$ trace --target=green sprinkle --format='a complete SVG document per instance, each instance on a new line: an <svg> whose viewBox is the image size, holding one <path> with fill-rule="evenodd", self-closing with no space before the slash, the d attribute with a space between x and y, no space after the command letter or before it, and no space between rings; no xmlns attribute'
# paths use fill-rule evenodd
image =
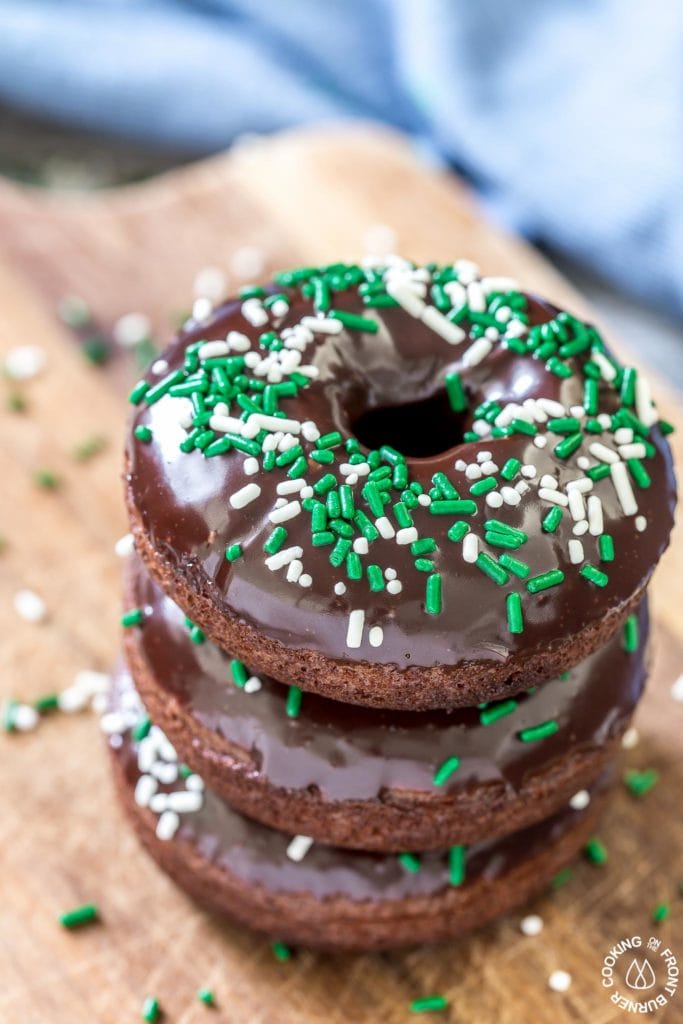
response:
<svg viewBox="0 0 683 1024"><path fill-rule="evenodd" d="M521 598L518 593L514 592L507 595L506 601L508 625L509 629L512 634L521 634L524 630L524 625Z"/></svg>
<svg viewBox="0 0 683 1024"><path fill-rule="evenodd" d="M607 849L601 840L596 837L594 837L589 840L584 849L586 857L593 863L597 865L602 865L606 863L608 859Z"/></svg>
<svg viewBox="0 0 683 1024"><path fill-rule="evenodd" d="M189 766L185 764L181 764L179 768L179 773L181 778L186 779L190 777L193 773Z"/></svg>
<svg viewBox="0 0 683 1024"><path fill-rule="evenodd" d="M430 537L426 537L416 541L410 545L410 551L413 556L418 556L431 553L436 550L437 545L434 539Z"/></svg>
<svg viewBox="0 0 683 1024"><path fill-rule="evenodd" d="M402 866L410 873L416 873L420 871L421 865L419 858L414 853L402 853L398 855L398 859Z"/></svg>
<svg viewBox="0 0 683 1024"><path fill-rule="evenodd" d="M476 513L477 507L476 502L465 499L463 500L434 500L429 507L429 512L436 515L449 514L463 514L467 515Z"/></svg>
<svg viewBox="0 0 683 1024"><path fill-rule="evenodd" d="M598 540L598 546L600 557L603 562L611 562L614 560L615 554L614 544L612 536L608 534L602 534Z"/></svg>
<svg viewBox="0 0 683 1024"><path fill-rule="evenodd" d="M326 495L331 489L337 485L337 481L334 475L329 473L321 477L313 486L314 492L320 495Z"/></svg>
<svg viewBox="0 0 683 1024"><path fill-rule="evenodd" d="M554 433L563 434L570 434L580 430L581 425L579 420L574 417L562 417L558 418L552 418L547 421L547 429Z"/></svg>
<svg viewBox="0 0 683 1024"><path fill-rule="evenodd" d="M7 399L7 407L10 412L17 413L21 413L25 411L27 407L27 404L24 397L18 392L12 392Z"/></svg>
<svg viewBox="0 0 683 1024"><path fill-rule="evenodd" d="M249 673L244 663L237 659L232 659L230 662L230 668L234 684L238 688L242 689L249 678Z"/></svg>
<svg viewBox="0 0 683 1024"><path fill-rule="evenodd" d="M283 943L278 941L276 941L271 944L271 949L275 959L281 962L285 962L291 959L292 953L290 948Z"/></svg>
<svg viewBox="0 0 683 1024"><path fill-rule="evenodd" d="M555 504L548 512L542 521L542 529L544 532L551 533L555 532L559 525L563 517L563 509Z"/></svg>
<svg viewBox="0 0 683 1024"><path fill-rule="evenodd" d="M147 443L151 442L153 435L151 430L148 426L140 424L134 428L134 434L137 439L143 443Z"/></svg>
<svg viewBox="0 0 683 1024"><path fill-rule="evenodd" d="M50 693L36 699L33 704L34 708L41 714L50 712L59 708L59 695L55 693Z"/></svg>
<svg viewBox="0 0 683 1024"><path fill-rule="evenodd" d="M207 1006L215 1006L215 998L211 989L203 988L197 992L197 1000Z"/></svg>
<svg viewBox="0 0 683 1024"><path fill-rule="evenodd" d="M540 592L558 585L564 581L565 575L563 571L559 569L553 569L531 578L527 583L527 588L530 593L534 594Z"/></svg>
<svg viewBox="0 0 683 1024"><path fill-rule="evenodd" d="M153 997L149 997L144 1000L141 1013L141 1019L150 1024L155 1024L159 1019L160 1009L158 1000Z"/></svg>
<svg viewBox="0 0 683 1024"><path fill-rule="evenodd" d="M565 459L569 458L582 444L583 437L582 433L576 433L566 437L553 448L554 453L558 458Z"/></svg>
<svg viewBox="0 0 683 1024"><path fill-rule="evenodd" d="M635 796L639 797L643 796L651 790L657 783L659 779L659 773L653 768L641 771L633 769L626 770L624 774L624 783L631 793Z"/></svg>
<svg viewBox="0 0 683 1024"><path fill-rule="evenodd" d="M206 636L199 626L195 624L190 624L190 638L192 643L196 645L202 645L206 640Z"/></svg>
<svg viewBox="0 0 683 1024"><path fill-rule="evenodd" d="M463 539L470 529L469 525L463 521L456 521L449 529L447 535L449 540L457 543Z"/></svg>
<svg viewBox="0 0 683 1024"><path fill-rule="evenodd" d="M639 625L637 615L632 614L625 621L623 629L623 648L628 653L633 653L638 650L639 642Z"/></svg>
<svg viewBox="0 0 683 1024"><path fill-rule="evenodd" d="M98 919L98 910L95 904L91 903L87 903L72 909L61 914L58 918L59 923L65 928L70 929L74 929L93 922Z"/></svg>
<svg viewBox="0 0 683 1024"><path fill-rule="evenodd" d="M460 765L460 759L456 756L451 756L439 766L433 777L433 784L437 786L443 786L448 780L457 770Z"/></svg>
<svg viewBox="0 0 683 1024"><path fill-rule="evenodd" d="M454 372L447 374L445 380L447 393L451 408L455 412L464 412L467 408L467 400L459 374Z"/></svg>
<svg viewBox="0 0 683 1024"><path fill-rule="evenodd" d="M489 476L476 481L470 488L470 493L476 496L480 496L489 492L497 487L497 483L493 476Z"/></svg>
<svg viewBox="0 0 683 1024"><path fill-rule="evenodd" d="M515 458L509 458L502 467L501 471L501 475L504 480L511 481L517 475L522 465L521 461Z"/></svg>
<svg viewBox="0 0 683 1024"><path fill-rule="evenodd" d="M145 738L149 734L152 723L148 715L144 715L135 725L131 731L131 737L135 742L139 742Z"/></svg>
<svg viewBox="0 0 683 1024"><path fill-rule="evenodd" d="M505 569L500 566L492 557L484 552L480 552L475 563L481 571L491 579L498 585L503 585L508 582L509 576Z"/></svg>
<svg viewBox="0 0 683 1024"><path fill-rule="evenodd" d="M235 543L226 548L225 555L226 559L230 562L234 561L243 556L243 552L242 548L239 543Z"/></svg>
<svg viewBox="0 0 683 1024"><path fill-rule="evenodd" d="M537 434L537 427L523 419L515 418L510 421L509 426L512 432L523 434L527 436L533 436Z"/></svg>
<svg viewBox="0 0 683 1024"><path fill-rule="evenodd" d="M48 469L42 468L36 471L34 475L34 481L36 485L46 490L55 490L59 487L60 481L58 476L52 471Z"/></svg>
<svg viewBox="0 0 683 1024"><path fill-rule="evenodd" d="M585 564L581 569L579 574L590 582L601 588L605 587L609 580L607 574L590 564Z"/></svg>
<svg viewBox="0 0 683 1024"><path fill-rule="evenodd" d="M559 730L559 726L556 720L549 720L538 725L522 730L518 733L518 738L523 742L533 742L547 738L553 735Z"/></svg>
<svg viewBox="0 0 683 1024"><path fill-rule="evenodd" d="M288 692L286 703L286 713L289 718L294 718L298 717L302 700L302 692L300 688L294 685L290 685Z"/></svg>
<svg viewBox="0 0 683 1024"><path fill-rule="evenodd" d="M378 324L376 320L339 310L333 310L329 313L329 317L340 321L349 329L368 332L369 333L377 333L378 329Z"/></svg>
<svg viewBox="0 0 683 1024"><path fill-rule="evenodd" d="M662 419L658 421L658 425L661 432L665 437L671 434L675 431L674 425L667 421Z"/></svg>
<svg viewBox="0 0 683 1024"><path fill-rule="evenodd" d="M381 567L375 564L372 564L367 567L366 573L371 591L376 592L382 591L385 585L384 581L384 577Z"/></svg>
<svg viewBox="0 0 683 1024"><path fill-rule="evenodd" d="M670 906L665 903L660 903L654 907L651 915L653 923L657 924L662 922L670 916L671 910Z"/></svg>
<svg viewBox="0 0 683 1024"><path fill-rule="evenodd" d="M449 848L449 883L453 886L460 886L465 881L466 867L466 847L463 845L456 845Z"/></svg>
<svg viewBox="0 0 683 1024"><path fill-rule="evenodd" d="M551 888L558 889L567 884L570 880L573 874L571 867L565 867L553 877L550 883Z"/></svg>
<svg viewBox="0 0 683 1024"><path fill-rule="evenodd" d="M651 479L642 462L636 458L631 458L627 460L628 468L632 476L638 487L645 489L649 488L651 484Z"/></svg>
<svg viewBox="0 0 683 1024"><path fill-rule="evenodd" d="M443 1010L448 1007L448 999L441 995L433 995L426 997L420 998L412 1001L410 1005L410 1012L415 1013L419 1013Z"/></svg>
<svg viewBox="0 0 683 1024"><path fill-rule="evenodd" d="M263 546L263 550L270 555L277 553L281 548L287 538L287 530L282 526L277 526L268 537Z"/></svg>
<svg viewBox="0 0 683 1024"><path fill-rule="evenodd" d="M621 386L621 399L624 405L629 406L633 406L635 402L636 384L636 370L632 367L624 367L623 372Z"/></svg>
<svg viewBox="0 0 683 1024"><path fill-rule="evenodd" d="M74 459L78 462L87 462L105 449L107 444L106 438L101 435L94 435L84 441L74 449L73 454Z"/></svg>
<svg viewBox="0 0 683 1024"><path fill-rule="evenodd" d="M342 436L338 431L333 431L321 436L317 442L317 446L321 449L327 449L336 447L342 443Z"/></svg>
<svg viewBox="0 0 683 1024"><path fill-rule="evenodd" d="M129 628L142 625L144 618L144 611L140 608L134 608L127 611L121 616L120 621L121 626L125 628Z"/></svg>
<svg viewBox="0 0 683 1024"><path fill-rule="evenodd" d="M529 575L530 569L527 564L505 552L499 556L499 564L519 579L525 580Z"/></svg>
<svg viewBox="0 0 683 1024"><path fill-rule="evenodd" d="M496 721L514 712L517 708L517 701L512 698L506 700L497 702L485 708L480 711L480 723L485 726L492 724Z"/></svg>
<svg viewBox="0 0 683 1024"><path fill-rule="evenodd" d="M425 610L429 615L437 615L441 613L442 609L442 581L440 573L433 573L427 578L426 585Z"/></svg>
<svg viewBox="0 0 683 1024"><path fill-rule="evenodd" d="M610 468L608 464L601 464L587 469L586 471L586 475L595 482L610 476Z"/></svg>

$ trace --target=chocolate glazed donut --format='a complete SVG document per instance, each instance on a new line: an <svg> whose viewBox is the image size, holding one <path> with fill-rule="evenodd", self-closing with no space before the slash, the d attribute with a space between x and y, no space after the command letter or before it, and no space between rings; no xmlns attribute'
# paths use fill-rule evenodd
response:
<svg viewBox="0 0 683 1024"><path fill-rule="evenodd" d="M381 707L421 709L473 704L507 696L559 674L608 640L635 607L670 535L675 497L670 454L644 378L615 361L594 328L517 289L513 281L482 277L470 263L420 267L396 259L383 268L340 265L286 272L268 290L258 289L220 307L204 324L191 323L163 355L169 371L158 377L151 369L132 394L137 407L127 448L125 490L137 546L150 571L204 631L256 671L339 700Z"/></svg>
<svg viewBox="0 0 683 1024"><path fill-rule="evenodd" d="M628 629L560 678L529 693L484 707L430 712L403 712L361 708L305 693L297 717L287 717L287 687L266 677L243 684L246 672L198 632L169 597L163 594L138 563L131 563L126 574L126 600L148 610L144 629L127 631L125 657L149 715L172 741L180 758L202 777L208 786L237 810L269 826L340 847L387 851L439 849L447 845L474 842L513 832L547 816L593 782L613 756L644 687L648 624L646 600L628 623Z"/></svg>

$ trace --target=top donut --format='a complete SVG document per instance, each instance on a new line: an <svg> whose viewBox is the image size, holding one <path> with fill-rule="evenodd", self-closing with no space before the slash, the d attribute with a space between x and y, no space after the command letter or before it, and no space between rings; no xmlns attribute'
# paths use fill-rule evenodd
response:
<svg viewBox="0 0 683 1024"><path fill-rule="evenodd" d="M126 452L126 494L136 544L151 572L199 627L253 670L339 700L375 706L421 709L473 704L506 696L555 676L610 638L636 604L669 538L676 495L664 422L659 420L644 376L614 359L594 327L522 291L510 278L483 276L471 261L419 266L394 256L381 265L335 264L280 272L268 288L248 288L201 323L191 321L130 394L135 407Z"/></svg>

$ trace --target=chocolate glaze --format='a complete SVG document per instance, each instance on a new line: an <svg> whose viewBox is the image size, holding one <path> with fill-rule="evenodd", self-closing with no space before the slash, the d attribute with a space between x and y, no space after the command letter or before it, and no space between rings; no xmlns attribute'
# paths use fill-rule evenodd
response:
<svg viewBox="0 0 683 1024"><path fill-rule="evenodd" d="M287 648L310 650L339 661L408 666L455 666L474 661L505 663L511 655L565 641L612 611L618 612L647 580L669 540L675 496L669 448L656 425L650 433L658 454L646 462L652 486L637 493L640 514L647 518L648 529L638 533L632 519L623 516L610 479L599 481L594 488L603 503L606 531L613 535L617 558L609 567L609 586L600 590L582 579L566 554L573 523L567 515L554 535L540 532L540 520L547 510L536 498L497 513L531 536L522 553L533 575L558 565L567 573L563 585L524 599L525 627L523 634L512 636L506 622L505 593L474 566L464 563L459 548L444 538L451 519L418 507L413 513L420 535L434 536L441 550L435 556L443 581L443 613L434 617L424 613L424 574L413 570L410 551L382 538L373 544L373 559L382 566L395 566L404 588L399 597L370 592L365 581L350 582L343 597L333 595L333 582L346 576L329 565L327 549L311 547L307 515L288 521L288 544L302 544L305 570L313 576L313 586L305 591L266 567L261 547L272 528L266 517L275 502L280 473L259 473L260 497L239 512L230 508L228 496L254 478L245 476L239 452L206 460L198 450L186 455L178 448L185 435L177 423L177 400L166 396L150 408L140 407L131 425L148 424L154 433L150 445L128 438L128 497L160 559L194 588L208 594L219 611L236 617ZM580 373L563 380L548 371L542 362L497 346L490 357L473 369L462 366L463 345L455 348L402 309L366 310L354 290L335 296L336 308L375 316L380 330L373 335L347 330L336 336L317 336L304 357L319 369L319 377L295 398L283 400L282 408L300 420L312 419L322 431L339 430L345 438L353 434L352 425L366 410L416 401L440 393L446 372L460 372L473 409L482 400L516 401L541 396L559 400L568 408L582 401L583 380ZM539 451L527 436L517 436L459 445L431 458L409 460L410 472L428 489L432 473L443 470L467 494L468 482L452 468L457 457L473 461L477 451L488 449L499 466L512 456L559 476L560 484L577 476L577 469L554 456L550 446ZM218 339L234 328L255 341L260 332L243 318L239 301L222 305L205 325L189 327L163 354L171 369L181 366L186 345L201 338ZM367 625L381 624L385 640L379 648L370 647L366 633L360 649L350 651L345 642L349 611L365 608ZM277 324L280 330L312 312L311 303L293 292L290 313ZM530 324L545 323L557 310L539 300L530 299ZM245 556L228 564L223 551L234 542L241 543ZM612 391L601 396L601 412L618 408L618 396ZM595 538L586 537L587 560L598 562ZM311 470L311 480L327 471L324 466ZM467 413L461 426L469 430L472 417Z"/></svg>
<svg viewBox="0 0 683 1024"><path fill-rule="evenodd" d="M395 856L346 851L314 844L300 863L290 860L285 853L290 837L252 821L231 810L227 804L210 791L206 791L204 805L200 811L182 816L177 837L192 844L200 855L246 883L259 884L276 893L309 893L318 899L342 895L356 901L384 902L437 893L449 887L447 853L432 852L421 855L421 870L415 873L406 871ZM465 887L481 877L491 881L501 879L522 860L533 857L557 841L586 813L566 808L552 817L502 839L474 844L468 849ZM128 783L133 789L139 775L135 745L127 733L119 745L111 745L114 756L121 760ZM114 676L110 705L116 710L122 696L133 684L125 668L121 664ZM592 792L602 791L606 783L603 777ZM163 785L161 791L169 792L178 787Z"/></svg>
<svg viewBox="0 0 683 1024"><path fill-rule="evenodd" d="M524 781L570 751L598 749L625 727L641 694L646 679L645 654L649 625L646 599L638 610L640 645L635 654L624 651L621 634L570 671L565 678L546 683L532 694L519 695L517 711L486 726L480 724L478 708L428 712L387 711L337 702L306 692L297 719L286 717L287 687L262 675L262 689L251 695L233 685L229 657L211 642L192 644L182 610L154 583L136 558L127 568L127 599L146 610L145 624L133 637L160 690L177 699L201 725L243 752L250 776L263 778L275 786L293 790L314 787L328 800L372 799L391 789L439 795L459 787L495 783L514 793ZM525 743L516 738L519 731L551 719L558 721L558 732L540 741ZM447 785L436 791L432 779L437 767L455 753L462 763Z"/></svg>

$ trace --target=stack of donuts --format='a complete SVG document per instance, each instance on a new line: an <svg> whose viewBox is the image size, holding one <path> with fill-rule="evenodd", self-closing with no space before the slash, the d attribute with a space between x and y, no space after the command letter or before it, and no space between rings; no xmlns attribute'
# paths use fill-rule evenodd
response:
<svg viewBox="0 0 683 1024"><path fill-rule="evenodd" d="M125 469L126 500L136 551L126 569L123 658L114 674L106 723L117 789L141 840L164 870L201 903L283 941L332 948L384 948L449 938L529 901L594 837L619 748L645 684L648 634L647 582L668 541L676 496L664 422L658 418L645 378L613 357L595 327L521 290L511 278L485 275L469 260L421 266L395 256L380 262L303 267L283 272L188 324L134 388Z"/></svg>

